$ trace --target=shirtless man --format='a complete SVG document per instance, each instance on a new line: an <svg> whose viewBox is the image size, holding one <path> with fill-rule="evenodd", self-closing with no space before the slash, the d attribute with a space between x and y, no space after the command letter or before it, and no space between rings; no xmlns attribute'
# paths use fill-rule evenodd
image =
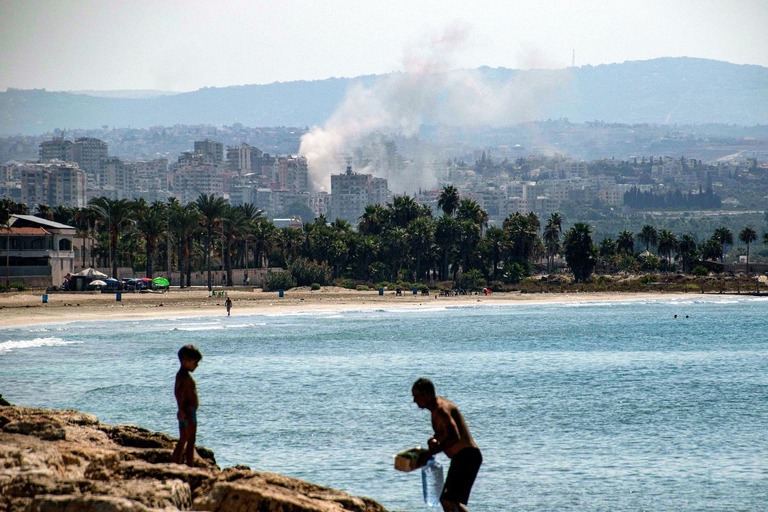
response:
<svg viewBox="0 0 768 512"><path fill-rule="evenodd" d="M425 463L428 457L442 451L452 460L441 496L441 504L444 512L468 512L467 504L471 489L482 462L482 455L470 432L463 416L455 404L443 397L436 396L434 385L429 379L420 378L412 386L413 399L419 408L428 409L431 413L431 418L434 435L428 441L429 453L424 455L420 463Z"/></svg>

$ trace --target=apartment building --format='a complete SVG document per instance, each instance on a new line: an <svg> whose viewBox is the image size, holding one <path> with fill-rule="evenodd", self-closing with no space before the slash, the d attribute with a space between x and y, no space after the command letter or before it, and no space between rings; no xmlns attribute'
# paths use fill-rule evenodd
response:
<svg viewBox="0 0 768 512"><path fill-rule="evenodd" d="M64 140L63 137L57 137L49 141L45 141L39 144L39 149L38 153L40 162L46 162L54 160L67 161L74 161L74 143L68 140Z"/></svg>
<svg viewBox="0 0 768 512"><path fill-rule="evenodd" d="M42 205L80 207L85 207L87 203L86 188L87 184L85 172L72 163L60 162L51 162L47 163L32 163L20 165L21 200L28 205Z"/></svg>
<svg viewBox="0 0 768 512"><path fill-rule="evenodd" d="M290 156L286 156L277 158L277 182L273 184L273 189L295 192L304 192L308 190L308 167L306 157Z"/></svg>
<svg viewBox="0 0 768 512"><path fill-rule="evenodd" d="M223 164L224 147L222 143L209 140L208 138L202 141L194 141L194 153L210 156L214 164L219 165Z"/></svg>
<svg viewBox="0 0 768 512"><path fill-rule="evenodd" d="M342 219L356 227L367 206L374 204L385 204L389 195L387 180L382 178L377 178L371 175L353 173L351 166L347 166L345 174L331 175L331 199L329 213L329 220Z"/></svg>
<svg viewBox="0 0 768 512"><path fill-rule="evenodd" d="M73 145L73 153L72 160L76 162L81 169L86 172L87 177L90 182L97 184L99 179L103 174L104 166L108 156L108 145L99 139L86 137L76 139Z"/></svg>

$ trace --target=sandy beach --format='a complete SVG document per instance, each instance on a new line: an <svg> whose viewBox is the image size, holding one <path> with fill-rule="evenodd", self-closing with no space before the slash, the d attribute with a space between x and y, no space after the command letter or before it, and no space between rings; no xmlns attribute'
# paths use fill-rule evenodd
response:
<svg viewBox="0 0 768 512"><path fill-rule="evenodd" d="M365 309L401 307L428 307L452 305L505 304L645 300L662 297L671 298L691 297L691 293L620 293L616 292L572 293L494 293L490 295L428 296L414 295L409 290L398 297L394 291L385 291L383 296L376 291L357 291L334 287L324 287L318 291L305 288L287 290L281 298L277 292L267 292L253 288L214 289L215 295L210 294L205 287L188 289L172 289L164 293L122 293L119 301L114 293L83 292L75 293L47 293L47 303L43 302L43 291L30 291L0 295L0 327L76 321L197 316L225 315L224 292L233 300L232 315L253 314L283 314L307 311Z"/></svg>

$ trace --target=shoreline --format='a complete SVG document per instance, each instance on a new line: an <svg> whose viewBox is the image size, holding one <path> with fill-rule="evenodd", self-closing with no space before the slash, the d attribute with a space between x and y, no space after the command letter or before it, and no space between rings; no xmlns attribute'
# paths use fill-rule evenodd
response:
<svg viewBox="0 0 768 512"><path fill-rule="evenodd" d="M507 292L488 295L426 296L407 293L397 297L393 290L379 296L378 291L358 291L334 287L325 287L313 291L308 288L288 289L281 298L277 292L264 292L259 289L215 289L214 292L224 292L233 300L232 316L260 314L279 315L307 312L363 310L382 308L487 305L520 305L561 303L566 304L613 301L632 301L693 298L712 295L707 294L675 292L597 292L533 293ZM0 295L0 328L81 321L148 319L167 317L214 316L226 316L224 295L211 296L205 287L200 288L172 289L164 293L122 293L118 302L114 293L92 293L88 292L68 293L56 292L47 294L47 302L43 303L43 292L31 291Z"/></svg>

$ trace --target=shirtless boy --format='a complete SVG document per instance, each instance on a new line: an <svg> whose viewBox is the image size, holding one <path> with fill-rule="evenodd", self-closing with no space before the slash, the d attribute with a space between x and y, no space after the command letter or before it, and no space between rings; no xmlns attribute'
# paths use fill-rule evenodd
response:
<svg viewBox="0 0 768 512"><path fill-rule="evenodd" d="M179 424L179 439L172 455L172 462L181 464L185 459L187 465L193 466L195 449L197 422L196 412L199 404L195 381L190 374L196 369L203 356L194 345L185 345L179 350L178 355L180 362L180 368L176 375L175 386L174 390L178 408L177 417Z"/></svg>
<svg viewBox="0 0 768 512"><path fill-rule="evenodd" d="M441 496L441 505L445 512L468 511L467 505L472 486L482 463L482 455L471 434L463 416L455 404L443 397L436 396L434 385L429 379L420 378L412 386L413 399L419 408L430 410L434 436L428 440L429 453L423 456L426 458L442 451L452 460Z"/></svg>

